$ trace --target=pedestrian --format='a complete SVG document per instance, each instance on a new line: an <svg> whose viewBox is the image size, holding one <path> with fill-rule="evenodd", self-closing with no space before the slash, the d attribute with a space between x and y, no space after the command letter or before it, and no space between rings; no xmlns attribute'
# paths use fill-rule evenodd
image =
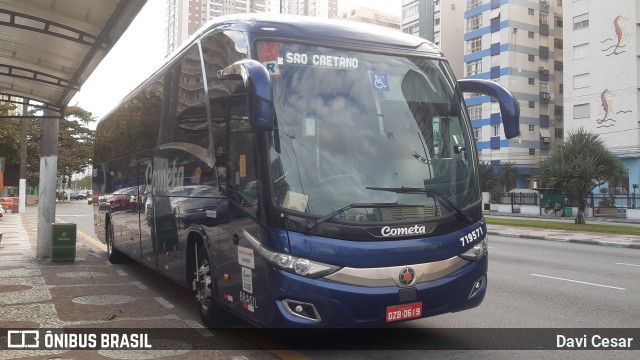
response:
<svg viewBox="0 0 640 360"><path fill-rule="evenodd" d="M553 211L553 212L554 217L557 213L562 211L562 204L558 201L556 201L555 207Z"/></svg>

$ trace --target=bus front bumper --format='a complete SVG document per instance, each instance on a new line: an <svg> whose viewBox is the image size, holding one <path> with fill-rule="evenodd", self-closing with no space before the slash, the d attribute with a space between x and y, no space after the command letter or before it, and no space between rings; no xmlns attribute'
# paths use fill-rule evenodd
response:
<svg viewBox="0 0 640 360"><path fill-rule="evenodd" d="M387 308L405 304L419 304L419 316L413 315L412 319L428 317L446 313L459 311L479 306L485 295L487 283L487 255L479 261L470 263L443 277L406 287L392 286L372 287L347 284L321 279L311 279L272 268L272 278L278 285L273 287L274 291L271 296L277 308L277 313L266 326L272 328L287 328L292 327L315 328L381 327L389 325Z"/></svg>

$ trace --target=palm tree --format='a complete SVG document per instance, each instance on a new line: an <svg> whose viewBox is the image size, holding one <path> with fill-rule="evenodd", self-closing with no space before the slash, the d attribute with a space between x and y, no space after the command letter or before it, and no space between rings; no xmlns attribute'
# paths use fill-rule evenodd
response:
<svg viewBox="0 0 640 360"><path fill-rule="evenodd" d="M581 128L574 132L570 132L563 143L553 148L548 157L540 163L539 177L547 186L561 189L571 198L578 202L578 212L575 220L575 224L585 224L585 212L587 204L587 198L596 187L620 177L625 176L626 170L619 158L606 148L603 141L596 135Z"/></svg>

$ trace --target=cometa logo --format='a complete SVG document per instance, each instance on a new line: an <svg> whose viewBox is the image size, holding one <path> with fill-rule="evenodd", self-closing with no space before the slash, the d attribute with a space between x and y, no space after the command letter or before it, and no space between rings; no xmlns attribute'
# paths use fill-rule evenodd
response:
<svg viewBox="0 0 640 360"><path fill-rule="evenodd" d="M413 225L415 226L410 227L392 228L388 226L383 227L381 231L381 235L386 237L391 236L414 235L422 234L426 234L426 230L425 226Z"/></svg>

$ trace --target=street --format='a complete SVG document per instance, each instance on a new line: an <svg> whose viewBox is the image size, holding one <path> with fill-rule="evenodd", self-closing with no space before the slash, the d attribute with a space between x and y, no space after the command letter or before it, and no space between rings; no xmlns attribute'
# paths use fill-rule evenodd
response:
<svg viewBox="0 0 640 360"><path fill-rule="evenodd" d="M320 338L302 339L275 339L259 331L240 333L257 347L286 347L288 343L299 349L299 354L313 359L330 358L413 358L426 356L425 349L437 348L437 338L450 336L444 330L454 328L468 329L543 328L637 328L640 321L640 280L640 250L499 236L489 236L489 253L490 258L488 292L482 305L476 309L394 325L399 337L407 334L405 329L418 329L417 334L425 334L431 337L421 337L420 342L403 347L401 340L388 331L370 349L358 347L343 349L344 343L336 345L341 350L329 351L318 342ZM167 300L177 308L183 318L199 322L194 299L190 292L176 284L147 270L141 265L130 263L121 266L128 274L147 286L164 294L172 294ZM76 223L79 230L94 238L92 207L83 200L57 205L57 218L63 221ZM518 358L537 358L541 356L539 352L482 351L489 358L512 358L517 353ZM602 358L603 352L565 352L580 358ZM437 351L441 358L465 358L463 351ZM354 331L346 334L359 337L371 333ZM632 353L626 352L616 353L623 358ZM213 334L223 334L222 330L214 330ZM302 344L315 344L306 349Z"/></svg>

